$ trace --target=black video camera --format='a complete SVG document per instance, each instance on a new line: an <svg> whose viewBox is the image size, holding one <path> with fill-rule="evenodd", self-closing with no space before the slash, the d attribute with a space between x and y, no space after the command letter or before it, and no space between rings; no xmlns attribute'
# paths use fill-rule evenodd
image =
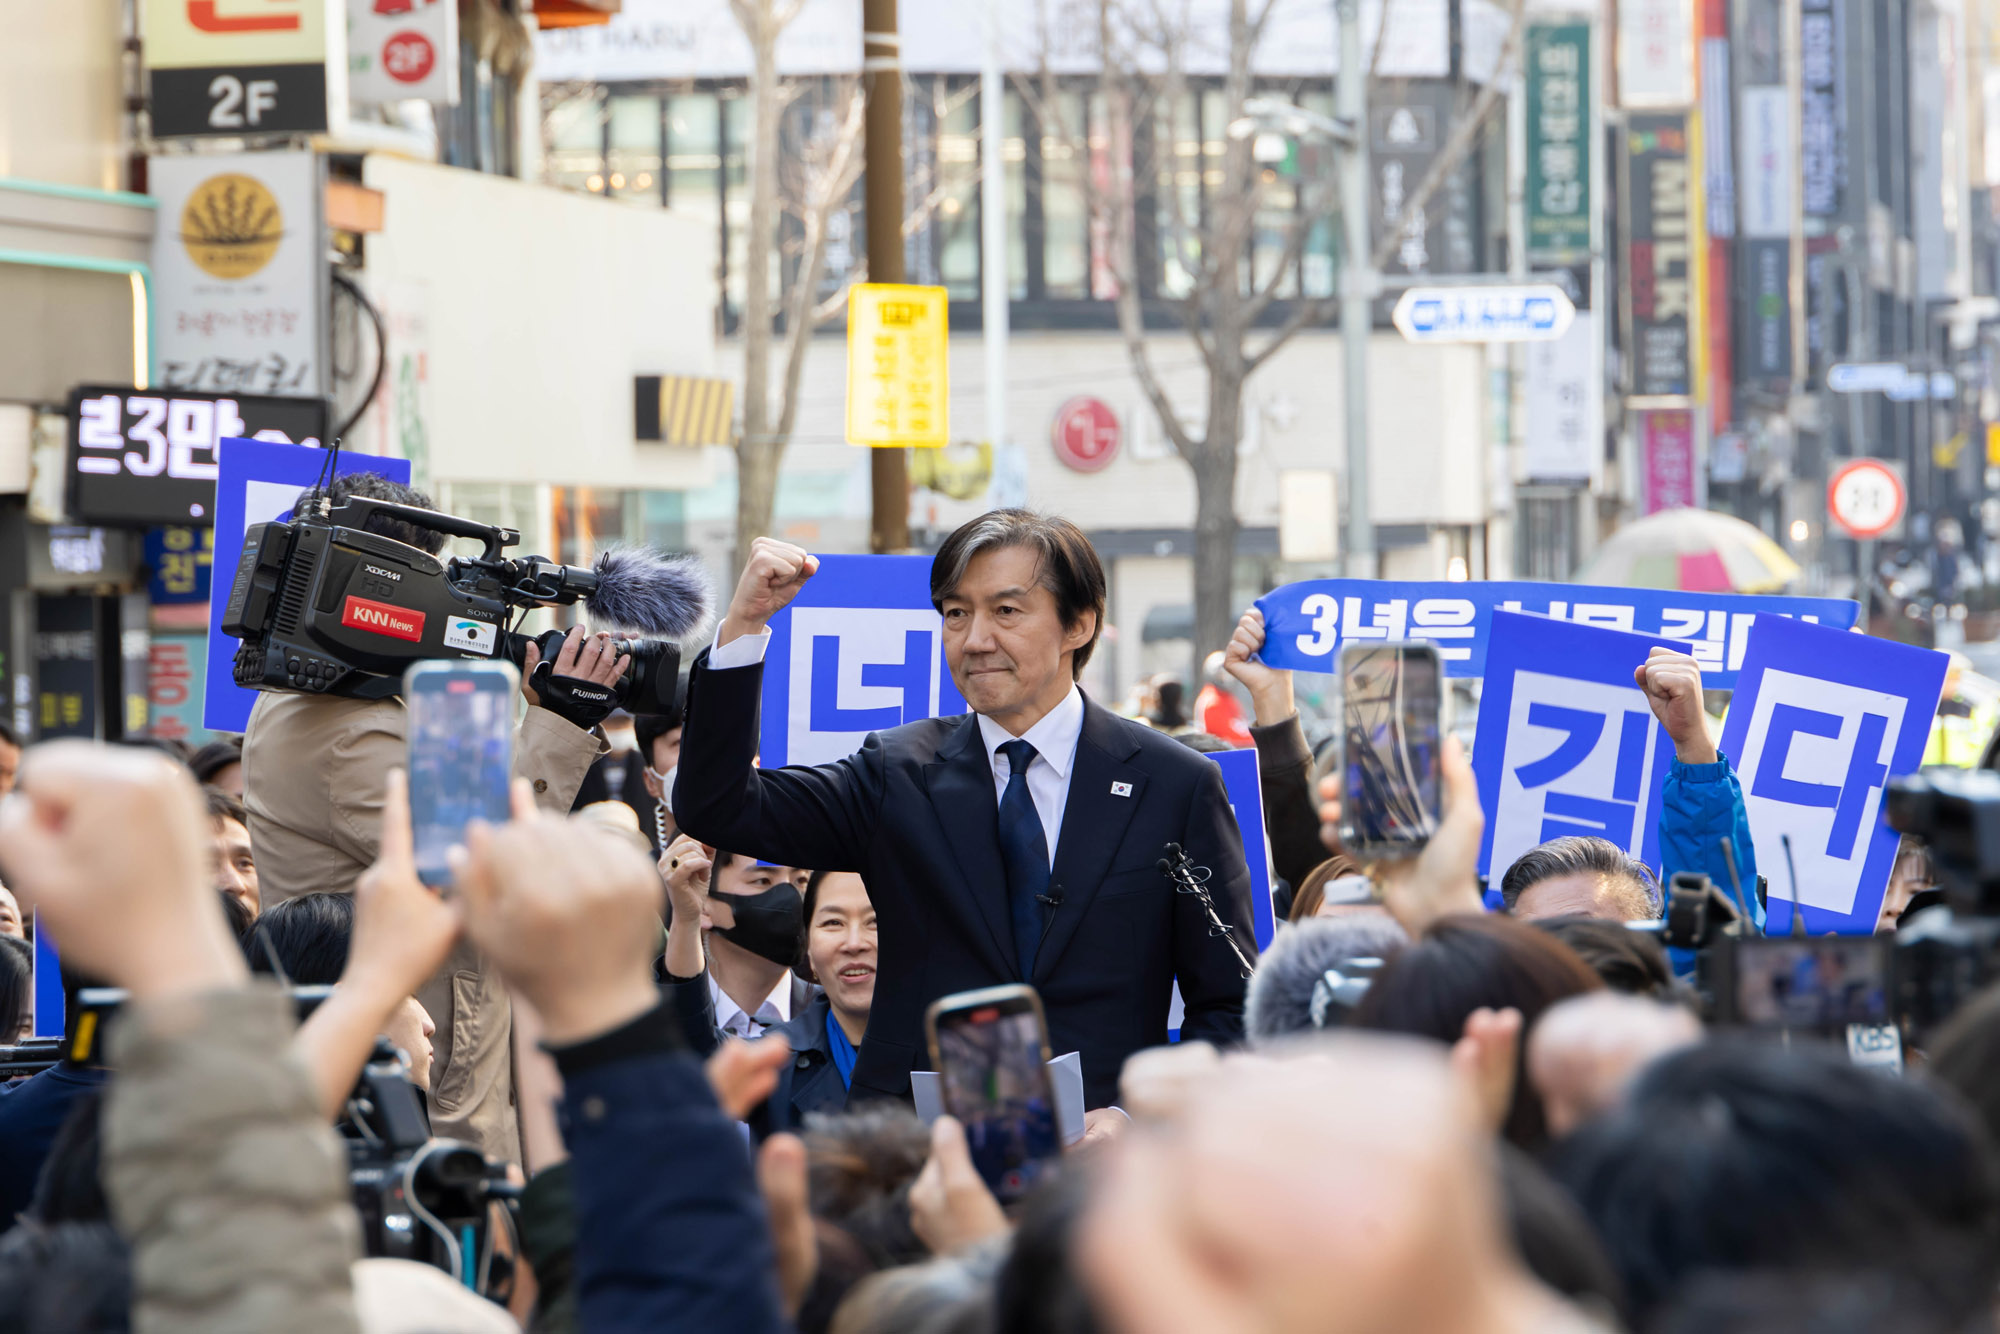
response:
<svg viewBox="0 0 2000 1334"><path fill-rule="evenodd" d="M462 1142L432 1138L420 1095L408 1079L401 1055L380 1037L348 1104L341 1128L348 1147L350 1183L367 1256L411 1260L435 1266L483 1295L497 1297L511 1284L511 1262L496 1256L493 1205L516 1211L521 1190L506 1179L506 1165L489 1159Z"/></svg>
<svg viewBox="0 0 2000 1334"><path fill-rule="evenodd" d="M706 616L706 595L686 569L630 553L607 554L594 568L567 566L534 556L503 558L503 548L519 543L518 532L388 501L355 497L331 505L322 492L292 518L249 527L221 628L243 642L234 659L233 680L246 688L378 699L400 694L404 669L418 660L507 658L520 668L530 638L513 632L509 621L536 607L582 603L596 613L609 594L621 611L637 607L665 623L635 628L685 633ZM680 649L667 639L615 640L616 651L630 656L630 665L614 688L612 705L636 713L670 713L676 701ZM471 538L485 544L481 557L442 560L419 548L367 529L377 516L449 536ZM539 641L543 660L553 660L563 632L550 630ZM656 580L669 571L665 590L630 586Z"/></svg>

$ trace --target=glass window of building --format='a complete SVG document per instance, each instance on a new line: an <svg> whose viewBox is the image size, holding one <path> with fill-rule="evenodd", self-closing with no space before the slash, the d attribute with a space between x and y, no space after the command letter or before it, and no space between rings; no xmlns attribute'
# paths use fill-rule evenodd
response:
<svg viewBox="0 0 2000 1334"><path fill-rule="evenodd" d="M1161 296L1182 297L1190 293L1201 262L1200 237L1205 217L1205 177L1207 169L1201 132L1200 105L1194 95L1165 99L1153 127L1153 149L1156 161L1155 183L1161 271L1160 286Z"/></svg>
<svg viewBox="0 0 2000 1334"><path fill-rule="evenodd" d="M980 169L977 102L974 97L954 95L948 99L938 119L936 212L933 224L937 238L939 279L952 300L976 300L979 296L979 222L978 213Z"/></svg>
<svg viewBox="0 0 2000 1334"><path fill-rule="evenodd" d="M660 99L650 96L620 96L609 99L607 120L606 193L617 198L643 203L659 203L664 195L661 181L663 124Z"/></svg>
<svg viewBox="0 0 2000 1334"><path fill-rule="evenodd" d="M1058 92L1039 141L1041 171L1042 265L1045 294L1049 299L1086 299L1090 296L1091 244L1086 174L1106 149L1102 124L1091 124L1088 96L1080 91Z"/></svg>
<svg viewBox="0 0 2000 1334"><path fill-rule="evenodd" d="M544 103L544 170L550 183L573 189L601 191L605 184L603 172L603 103L593 90L554 95Z"/></svg>
<svg viewBox="0 0 2000 1334"><path fill-rule="evenodd" d="M666 202L671 209L705 219L720 242L723 224L719 101L712 92L670 96L665 100L667 137L666 171L667 183Z"/></svg>
<svg viewBox="0 0 2000 1334"><path fill-rule="evenodd" d="M725 302L732 311L741 313L745 297L744 276L750 205L750 192L748 182L749 142L752 132L752 107L739 88L719 97L717 105L723 132L722 144L723 206L727 220L727 246L725 256ZM769 258L773 296L779 292L779 262L773 245Z"/></svg>

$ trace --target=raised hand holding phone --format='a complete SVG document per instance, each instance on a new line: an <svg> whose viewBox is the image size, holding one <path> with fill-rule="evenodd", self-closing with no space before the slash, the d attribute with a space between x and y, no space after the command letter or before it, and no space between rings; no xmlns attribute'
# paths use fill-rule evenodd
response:
<svg viewBox="0 0 2000 1334"><path fill-rule="evenodd" d="M509 793L514 729L514 699L520 680L511 665L503 662L432 661L415 664L405 674L403 696L408 713L408 774L411 828L417 875L434 888L451 883L450 849L464 842L466 828L474 819L503 824L510 816Z"/></svg>

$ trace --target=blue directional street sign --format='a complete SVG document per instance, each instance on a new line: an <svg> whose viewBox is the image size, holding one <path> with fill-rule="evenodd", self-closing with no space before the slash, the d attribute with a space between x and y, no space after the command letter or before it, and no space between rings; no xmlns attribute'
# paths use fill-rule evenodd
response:
<svg viewBox="0 0 2000 1334"><path fill-rule="evenodd" d="M1408 288L1395 307L1392 321L1407 340L1414 343L1519 342L1552 340L1563 335L1575 317L1575 307L1566 293L1553 283L1500 286L1436 286Z"/></svg>

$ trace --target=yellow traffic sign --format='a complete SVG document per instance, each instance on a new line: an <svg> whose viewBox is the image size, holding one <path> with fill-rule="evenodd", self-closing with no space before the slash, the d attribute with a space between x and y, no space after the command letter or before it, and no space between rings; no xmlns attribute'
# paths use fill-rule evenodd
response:
<svg viewBox="0 0 2000 1334"><path fill-rule="evenodd" d="M947 291L941 287L888 284L860 284L850 290L848 308L847 438L851 444L881 448L941 447L949 442Z"/></svg>

